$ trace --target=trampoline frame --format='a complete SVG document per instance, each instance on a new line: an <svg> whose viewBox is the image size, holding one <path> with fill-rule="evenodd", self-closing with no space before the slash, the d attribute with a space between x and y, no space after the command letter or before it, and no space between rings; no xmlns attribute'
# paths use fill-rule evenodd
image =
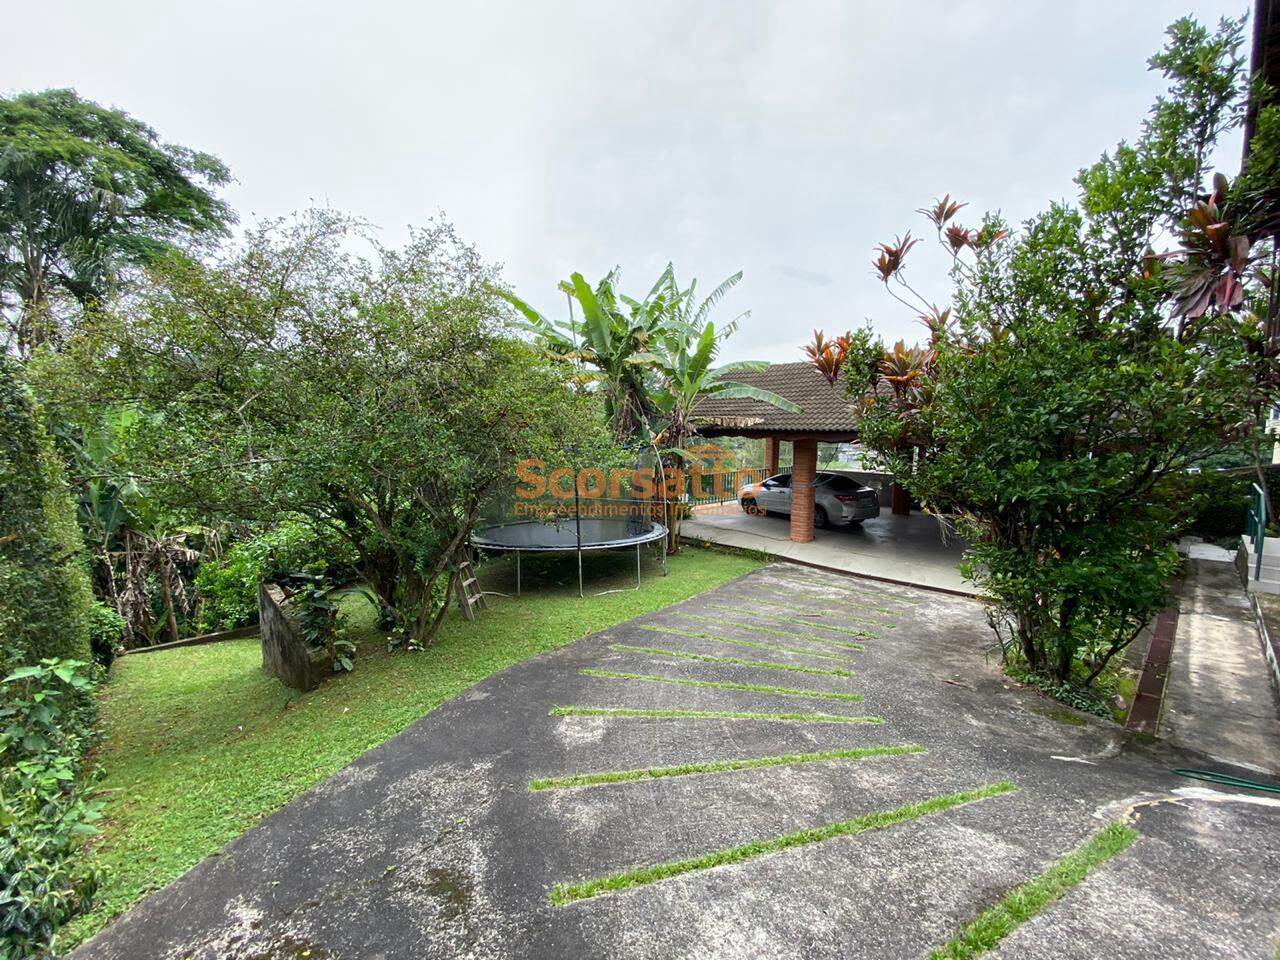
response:
<svg viewBox="0 0 1280 960"><path fill-rule="evenodd" d="M663 576L668 574L665 540L668 532L666 525L652 520L650 528L640 535L626 538L595 542L582 542L580 538L580 527L576 522L582 518L574 516L573 520L579 532L579 538L574 545L542 546L517 546L483 538L485 532L514 526L541 525L539 520L522 520L490 525L472 534L470 540L471 546L476 549L492 552L514 553L516 557L516 597L520 596L522 591L521 554L525 552L536 553L576 553L577 561L580 597L585 596L582 557L585 552L636 547L636 587L627 589L639 590L641 586L641 546L660 540L664 541L662 552ZM622 588L597 592L596 596L622 591ZM493 594L498 591L484 591Z"/></svg>
<svg viewBox="0 0 1280 960"><path fill-rule="evenodd" d="M573 495L574 511L572 517L575 525L576 541L573 546L521 546L505 545L492 541L485 543L480 533L518 524L530 524L540 522L535 520L521 520L488 525L479 532L473 531L467 541L474 549L516 553L517 597L521 595L521 556L522 552L549 553L574 551L577 557L579 596L584 598L582 555L584 551L618 549L634 545L636 550L636 586L630 589L639 590L641 586L641 548L643 544L661 540L663 577L668 575L666 539L670 530L663 523L650 519L650 529L642 536L583 544L581 537L581 491L575 478ZM658 488L663 493L660 501L635 500L636 503L661 504L663 519L667 518L669 509L666 497L666 475L660 452L651 438L642 446L653 450L660 480ZM625 591L620 588L596 592L595 596ZM489 594L507 596L496 591L481 591ZM557 524L562 519L568 521L569 517L557 518Z"/></svg>

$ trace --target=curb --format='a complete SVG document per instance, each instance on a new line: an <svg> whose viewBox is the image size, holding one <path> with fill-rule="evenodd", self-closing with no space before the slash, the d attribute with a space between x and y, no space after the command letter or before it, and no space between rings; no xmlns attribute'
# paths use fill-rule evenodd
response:
<svg viewBox="0 0 1280 960"><path fill-rule="evenodd" d="M744 555L764 555L774 562L786 563L835 574L853 579L866 580L915 589L923 590L974 601L981 602L977 593L869 574L855 572L839 568L771 553L765 550L737 546L681 536L682 543Z"/></svg>
<svg viewBox="0 0 1280 960"><path fill-rule="evenodd" d="M132 648L121 651L120 656L124 656L155 652L183 647L194 646L250 637L259 634L259 626L255 624L250 626L196 636L154 645Z"/></svg>

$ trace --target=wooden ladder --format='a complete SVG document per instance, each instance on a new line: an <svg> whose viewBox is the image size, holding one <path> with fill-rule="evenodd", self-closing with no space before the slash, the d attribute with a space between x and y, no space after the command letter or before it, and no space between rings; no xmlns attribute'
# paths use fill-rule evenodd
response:
<svg viewBox="0 0 1280 960"><path fill-rule="evenodd" d="M457 569L456 590L458 603L463 616L467 620L475 620L475 607L484 610L488 608L474 571L469 553L465 548L460 551Z"/></svg>

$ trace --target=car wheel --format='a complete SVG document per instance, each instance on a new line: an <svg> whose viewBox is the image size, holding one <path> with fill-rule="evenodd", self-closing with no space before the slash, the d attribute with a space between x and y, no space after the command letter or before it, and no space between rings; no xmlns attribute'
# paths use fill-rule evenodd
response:
<svg viewBox="0 0 1280 960"><path fill-rule="evenodd" d="M813 518L813 524L816 529L826 529L829 525L829 521L827 513L823 507L819 506L815 506Z"/></svg>
<svg viewBox="0 0 1280 960"><path fill-rule="evenodd" d="M761 513L755 499L742 499L740 503L742 510L749 515L755 516Z"/></svg>

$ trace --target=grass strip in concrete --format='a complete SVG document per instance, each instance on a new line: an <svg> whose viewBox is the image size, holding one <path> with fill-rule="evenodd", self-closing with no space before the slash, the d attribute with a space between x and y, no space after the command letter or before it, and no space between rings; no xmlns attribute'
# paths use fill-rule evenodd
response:
<svg viewBox="0 0 1280 960"><path fill-rule="evenodd" d="M784 622L808 627L824 629L843 634L858 637L866 637L866 631L859 628L853 628L823 623L813 620L771 613L767 617L752 610L744 610L740 607L717 604L708 604L713 608L731 612L758 620L765 619ZM897 625L858 617L847 617L857 622L887 629L892 629ZM766 606L771 605L768 601L764 601Z"/></svg>
<svg viewBox="0 0 1280 960"><path fill-rule="evenodd" d="M535 791L582 788L638 781L697 775L726 773L744 770L842 760L860 760L869 758L924 753L925 747L909 744L905 745L839 749L816 752L752 758L734 759L627 770L598 772L536 779L529 782L528 790Z"/></svg>
<svg viewBox="0 0 1280 960"><path fill-rule="evenodd" d="M755 623L750 623L717 617L695 614L677 610L671 610L672 615L720 626L731 626L779 636L790 639L798 639L848 649L866 649L860 644L855 644L817 635L791 632L775 629ZM853 634L865 640L879 639L876 635L861 631Z"/></svg>
<svg viewBox="0 0 1280 960"><path fill-rule="evenodd" d="M801 665L751 660L741 658L706 655L674 650L666 648L639 646L627 644L610 644L609 649L617 651L632 652L691 660L701 662L732 665L750 668L850 678L852 674L848 669L810 667Z"/></svg>
<svg viewBox="0 0 1280 960"><path fill-rule="evenodd" d="M824 699L858 703L862 698L860 694L832 692L737 682L701 680L687 678L640 674L590 668L582 668L581 675L621 680L664 683L696 687L752 692L812 699Z"/></svg>
<svg viewBox="0 0 1280 960"><path fill-rule="evenodd" d="M792 647L775 644L724 637L703 632L685 630L680 628L645 624L638 624L638 628L651 632L706 640L749 648L760 649L846 663L854 663L853 658L830 653L817 652L811 649ZM858 652L864 651L865 647L860 644L851 644L846 646Z"/></svg>
<svg viewBox="0 0 1280 960"><path fill-rule="evenodd" d="M798 600L812 600L815 604L848 608L855 612L859 609L870 609L890 612L887 608L876 604L889 604L907 608L918 606L920 598L899 596L882 590L878 591L864 585L848 582L837 585L832 584L821 588L833 592L820 594L810 589L814 584L806 584L784 577L782 579L792 588L788 591L776 583L753 585L753 590Z"/></svg>
<svg viewBox="0 0 1280 960"><path fill-rule="evenodd" d="M1029 882L1014 889L998 903L980 914L946 945L930 954L929 960L967 960L978 957L992 949L1024 923L1041 912L1080 883L1093 871L1129 847L1139 837L1136 831L1122 823L1113 823L1094 835L1082 845L1056 862L1051 868Z"/></svg>
<svg viewBox="0 0 1280 960"><path fill-rule="evenodd" d="M696 857L636 868L580 882L557 884L548 895L552 905L563 906L605 894L626 890L698 871L745 862L761 856L840 837L848 837L897 825L991 797L1011 792L1017 789L1011 781L1000 781L971 790L935 796L923 801L889 810L867 814L851 819L709 852Z"/></svg>
<svg viewBox="0 0 1280 960"><path fill-rule="evenodd" d="M815 713L771 713L736 711L711 711L680 709L611 708L597 707L555 706L549 712L550 716L576 716L630 718L745 720L770 721L815 724L860 724L881 725L886 721L881 717Z"/></svg>

